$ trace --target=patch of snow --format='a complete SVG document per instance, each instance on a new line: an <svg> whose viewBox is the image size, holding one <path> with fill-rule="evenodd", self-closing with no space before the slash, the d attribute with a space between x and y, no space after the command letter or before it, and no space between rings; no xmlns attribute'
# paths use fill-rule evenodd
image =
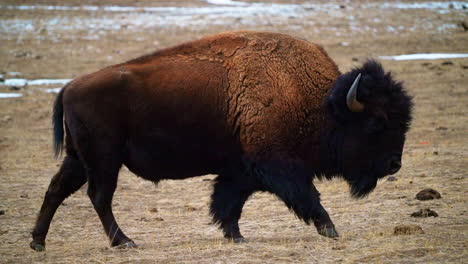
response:
<svg viewBox="0 0 468 264"><path fill-rule="evenodd" d="M22 87L27 85L27 80L25 79L17 78L13 78L11 79L5 79L5 81L1 84L8 86L13 86Z"/></svg>
<svg viewBox="0 0 468 264"><path fill-rule="evenodd" d="M245 2L244 2L228 0L206 0L207 3L215 5L227 5L244 6L249 4Z"/></svg>
<svg viewBox="0 0 468 264"><path fill-rule="evenodd" d="M387 32L396 32L395 28L391 26L387 26L386 28Z"/></svg>
<svg viewBox="0 0 468 264"><path fill-rule="evenodd" d="M60 86L59 88L54 88L46 89L44 90L48 93L59 93L62 88Z"/></svg>
<svg viewBox="0 0 468 264"><path fill-rule="evenodd" d="M139 7L123 6L105 6L103 7L102 7L104 11L117 12L134 12L140 10L140 8Z"/></svg>
<svg viewBox="0 0 468 264"><path fill-rule="evenodd" d="M438 32L439 31L446 31L451 29L455 29L459 27L455 24L444 24L437 27Z"/></svg>
<svg viewBox="0 0 468 264"><path fill-rule="evenodd" d="M90 11L125 12L159 12L163 13L167 12L178 13L182 15L187 12L190 13L216 13L223 9L226 11L239 11L254 8L259 8L263 9L267 7L273 9L286 6L304 9L308 11L315 10L321 10L340 9L340 5L336 4L313 4L309 3L301 4L280 4L260 2L255 2L251 3L239 1L227 0L204 0L210 4L215 5L215 7L146 7L121 6L95 6L91 5L75 6L47 5L0 5L1 9L31 10L68 11ZM439 2L434 1L410 3L412 2L393 2L389 2L376 4L372 3L358 7L361 8L377 8L414 9L449 9L462 10L468 8L468 2L458 1Z"/></svg>
<svg viewBox="0 0 468 264"><path fill-rule="evenodd" d="M165 7L143 7L121 6L59 6L37 5L0 5L0 9L19 10L30 10L75 11L83 10L86 11L101 11L125 13L134 13L138 12L153 13L160 13L161 16L173 16L202 15L215 14L221 17L230 17L234 15L239 16L248 16L253 14L266 15L270 15L288 13L283 15L289 16L291 12L309 12L315 10L327 11L331 9L340 9L339 5L333 4L294 4L256 3L252 3L224 0L205 0L215 6L203 7L173 7L169 6Z"/></svg>
<svg viewBox="0 0 468 264"><path fill-rule="evenodd" d="M16 86L20 87L28 85L35 86L41 86L59 84L64 85L72 80L70 79L42 79L30 80L19 78L14 78L10 79L6 79L2 82L0 82L0 84L2 84L8 86Z"/></svg>
<svg viewBox="0 0 468 264"><path fill-rule="evenodd" d="M382 8L386 8L407 9L452 9L461 10L467 7L468 7L468 2L457 1L439 2L435 2L429 1L431 2L418 2L414 3L408 2L387 2L389 3L377 4Z"/></svg>
<svg viewBox="0 0 468 264"><path fill-rule="evenodd" d="M124 27L130 29L140 28L169 27L175 26L180 27L214 25L227 25L235 23L250 24L266 24L290 17L300 17L309 12L299 4L273 4L255 3L244 6L220 6L196 7L125 7L109 6L99 7L99 10L114 12L126 12L127 14L125 18L116 19L110 15L102 15L86 19L72 16L48 19L41 22L42 26L47 29L49 34L53 34L54 31L61 30L87 30L90 36L95 36L99 34L99 30L108 30L113 31L120 30ZM14 19L3 20L0 24L0 32L10 33L15 35L34 32L38 30L37 27L38 22L34 19ZM7 9L39 9L54 10L53 7L38 5L33 6L6 6ZM73 9L76 7L67 7L59 10L69 8ZM238 19L243 19L240 23Z"/></svg>
<svg viewBox="0 0 468 264"><path fill-rule="evenodd" d="M0 93L0 98L15 98L20 97L23 95L20 93Z"/></svg>
<svg viewBox="0 0 468 264"><path fill-rule="evenodd" d="M468 7L468 2L455 1L443 2L399 2L389 1L382 3L372 3L360 5L347 4L347 9L342 9L339 4L327 3L316 3L309 1L302 3L271 3L267 1L248 2L231 0L199 0L200 6L160 6L148 7L120 6L109 5L103 6L86 5L78 6L30 5L0 5L0 11L17 10L38 10L71 12L76 11L99 12L99 16L92 16L88 18L70 15L58 15L54 18L34 19L8 18L2 19L0 26L0 34L8 39L20 40L27 34L34 34L43 28L47 30L44 34L35 36L36 40L50 38L53 42L58 42L61 37L69 31L84 31L88 33L82 37L89 40L98 40L109 32L115 32L123 30L133 30L144 31L165 28L199 28L207 26L226 26L230 29L245 28L251 25L266 26L288 23L291 18L308 20L304 23L314 26L313 15L318 12L326 12L329 17L343 17L349 19L349 30L355 32L369 32L378 33L376 29L361 24L359 17L349 15L348 9L361 9L365 12L377 9L398 9L394 13L401 9L428 9L437 12L453 13ZM420 29L438 31L454 31L453 26L429 21L429 29L425 22L406 29L394 24L390 24L382 30L395 34L407 31L415 31ZM375 18L373 22L382 23L381 18ZM318 28L312 28L313 32L320 33ZM207 5L202 5L204 1Z"/></svg>
<svg viewBox="0 0 468 264"><path fill-rule="evenodd" d="M37 79L35 80L31 80L27 81L27 84L30 85L45 85L60 84L64 85L72 80L70 79Z"/></svg>
<svg viewBox="0 0 468 264"><path fill-rule="evenodd" d="M406 60L432 60L441 59L462 58L468 58L468 53L423 53L421 54L411 54L392 56L379 56L380 59L389 60L401 61Z"/></svg>

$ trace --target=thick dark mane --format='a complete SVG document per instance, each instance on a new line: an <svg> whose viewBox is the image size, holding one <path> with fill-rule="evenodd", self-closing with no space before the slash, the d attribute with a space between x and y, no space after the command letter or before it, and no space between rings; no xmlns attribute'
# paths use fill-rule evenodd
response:
<svg viewBox="0 0 468 264"><path fill-rule="evenodd" d="M366 114L370 114L376 110L374 106L378 106L384 110L388 118L395 118L408 126L411 120L412 99L404 89L402 83L394 80L390 72L385 73L381 64L374 60L368 60L363 66L355 68L349 72L341 75L336 81L326 101L331 117L340 123L345 123L356 119L363 118ZM349 110L346 104L346 97L350 87L356 77L360 72L362 75L359 85L357 100L367 106L365 111L361 113L354 113Z"/></svg>

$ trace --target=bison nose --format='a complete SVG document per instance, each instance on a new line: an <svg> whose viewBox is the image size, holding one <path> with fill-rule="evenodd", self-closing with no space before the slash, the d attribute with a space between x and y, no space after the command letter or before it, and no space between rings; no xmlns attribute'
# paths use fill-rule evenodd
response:
<svg viewBox="0 0 468 264"><path fill-rule="evenodd" d="M392 157L389 162L389 174L394 174L398 172L401 167L401 162L400 158L396 157Z"/></svg>

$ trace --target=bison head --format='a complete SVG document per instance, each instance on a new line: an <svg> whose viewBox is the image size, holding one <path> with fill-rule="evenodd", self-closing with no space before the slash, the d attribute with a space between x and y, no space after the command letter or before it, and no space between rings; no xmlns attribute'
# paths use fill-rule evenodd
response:
<svg viewBox="0 0 468 264"><path fill-rule="evenodd" d="M345 180L350 184L352 195L357 198L364 197L374 189L379 178L395 173L401 168L401 159L406 133L410 126L412 105L411 98L406 93L401 83L394 80L390 73L385 73L381 65L377 62L372 60L367 62L362 66L340 76L335 83L327 100L328 109L333 123L332 133L334 140L334 148L336 164Z"/></svg>

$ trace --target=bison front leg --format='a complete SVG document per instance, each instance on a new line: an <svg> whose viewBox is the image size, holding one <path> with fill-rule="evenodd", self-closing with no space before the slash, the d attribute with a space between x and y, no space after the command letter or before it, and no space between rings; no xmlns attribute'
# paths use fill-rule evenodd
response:
<svg viewBox="0 0 468 264"><path fill-rule="evenodd" d="M278 196L286 205L289 209L293 210L295 214L307 224L314 223L319 234L327 237L334 238L339 236L332 221L320 202L320 194L316 189L312 182L312 173L306 170L300 163L294 162L287 164L280 162L275 162L266 166L260 166L257 172L267 190Z"/></svg>
<svg viewBox="0 0 468 264"><path fill-rule="evenodd" d="M224 237L236 243L245 242L245 238L241 235L238 222L241 216L242 209L244 204L248 198L254 191L253 186L241 179L243 174L235 175L222 174L217 177L212 196L212 201L210 209L210 212L213 218L213 222L220 225L224 233Z"/></svg>

